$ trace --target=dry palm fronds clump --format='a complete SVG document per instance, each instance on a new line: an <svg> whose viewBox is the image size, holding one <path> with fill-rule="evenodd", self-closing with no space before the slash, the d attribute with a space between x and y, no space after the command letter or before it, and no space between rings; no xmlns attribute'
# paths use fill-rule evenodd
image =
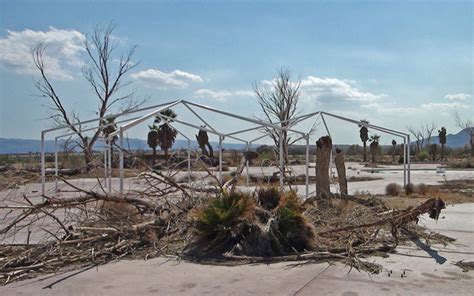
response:
<svg viewBox="0 0 474 296"><path fill-rule="evenodd" d="M189 245L185 253L189 255L212 256L216 257L233 255L252 256L274 256L310 250L314 247L315 231L313 226L303 214L304 210L300 199L294 192L280 193L277 189L271 187L258 190L256 195L252 196L248 194L236 191L221 194L211 199L200 209L193 214L192 221L194 228L193 240Z"/></svg>

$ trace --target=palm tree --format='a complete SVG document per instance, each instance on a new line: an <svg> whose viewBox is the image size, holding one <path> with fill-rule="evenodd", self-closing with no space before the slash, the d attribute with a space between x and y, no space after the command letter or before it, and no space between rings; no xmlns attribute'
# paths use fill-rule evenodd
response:
<svg viewBox="0 0 474 296"><path fill-rule="evenodd" d="M370 152L372 156L372 162L375 163L376 157L377 151L378 153L379 142L380 136L378 135L373 135L370 137L370 141L371 143L369 147L370 148Z"/></svg>
<svg viewBox="0 0 474 296"><path fill-rule="evenodd" d="M360 138L363 143L363 162L365 162L367 161L366 156L366 142L369 140L368 131L367 127L363 124L361 124L360 126L359 124L360 130ZM368 121L366 120L361 120L361 123L365 123L368 124Z"/></svg>
<svg viewBox="0 0 474 296"><path fill-rule="evenodd" d="M441 128L438 132L439 143L441 144L441 159L443 162L444 158L444 147L447 141L446 133L447 133L446 129L445 127L441 127Z"/></svg>
<svg viewBox="0 0 474 296"><path fill-rule="evenodd" d="M102 135L104 136L106 144L110 145L111 149L110 150L110 157L112 161L112 168L113 166L113 148L119 136L115 135L110 139L109 140L109 136L117 130L117 126L115 122L116 117L110 117L104 120L101 120L102 131Z"/></svg>
<svg viewBox="0 0 474 296"><path fill-rule="evenodd" d="M392 160L395 164L395 155L397 143L393 138L392 143Z"/></svg>
<svg viewBox="0 0 474 296"><path fill-rule="evenodd" d="M158 145L158 134L157 127L154 125L150 126L149 127L150 131L148 132L147 143L149 147L153 150L153 161L152 159L153 164L155 164L156 156L156 148Z"/></svg>
<svg viewBox="0 0 474 296"><path fill-rule="evenodd" d="M160 147L165 153L165 158L168 159L168 150L171 148L175 141L177 136L177 131L168 124L173 121L172 119L177 117L177 114L171 109L166 109L162 111L161 110L160 114L167 117L164 123L158 127L157 132L158 132L157 137L158 143ZM156 116L154 121L154 125L160 123L162 119L160 116Z"/></svg>

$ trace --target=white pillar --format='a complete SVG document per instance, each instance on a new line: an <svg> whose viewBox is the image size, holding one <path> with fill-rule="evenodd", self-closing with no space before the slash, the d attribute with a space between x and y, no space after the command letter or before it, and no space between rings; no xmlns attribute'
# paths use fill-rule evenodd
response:
<svg viewBox="0 0 474 296"><path fill-rule="evenodd" d="M110 138L109 139L108 155L108 192L109 196L111 194L112 184L112 142Z"/></svg>
<svg viewBox="0 0 474 296"><path fill-rule="evenodd" d="M58 170L58 139L56 136L55 141L55 196L57 196L58 192L58 175L59 177Z"/></svg>
<svg viewBox="0 0 474 296"><path fill-rule="evenodd" d="M246 157L246 186L249 186L249 158L248 160L249 154L249 142L247 142L246 151L247 152Z"/></svg>
<svg viewBox="0 0 474 296"><path fill-rule="evenodd" d="M107 177L108 173L107 162L107 149L104 149L103 153L104 161L104 187L107 187Z"/></svg>
<svg viewBox="0 0 474 296"><path fill-rule="evenodd" d="M280 190L282 190L283 192L284 186L284 156L283 137L283 131L281 130L279 130L279 162L280 180L279 179L280 186Z"/></svg>
<svg viewBox="0 0 474 296"><path fill-rule="evenodd" d="M309 135L308 133L305 137L306 141L306 158L305 173L306 177L305 184L305 197L308 198L309 194Z"/></svg>
<svg viewBox="0 0 474 296"><path fill-rule="evenodd" d="M41 134L41 175L42 185L41 190L43 196L45 193L45 145L44 140L45 142L45 135L43 131Z"/></svg>
<svg viewBox="0 0 474 296"><path fill-rule="evenodd" d="M407 150L408 149L407 155L408 153L407 161L407 165L408 169L407 174L407 184L411 183L411 171L410 167L411 161L411 146L410 137L408 134L407 138L408 144Z"/></svg>
<svg viewBox="0 0 474 296"><path fill-rule="evenodd" d="M221 136L219 136L219 181L222 186L222 145L223 137Z"/></svg>
<svg viewBox="0 0 474 296"><path fill-rule="evenodd" d="M188 181L191 182L191 142L188 138L188 142L187 159L188 175Z"/></svg>
<svg viewBox="0 0 474 296"><path fill-rule="evenodd" d="M407 143L405 136L403 140L404 141L403 154L403 168L404 182L404 186L408 185L407 184L407 173L406 169L407 159L407 148L406 141Z"/></svg>
<svg viewBox="0 0 474 296"><path fill-rule="evenodd" d="M123 130L121 127L120 129L119 138L120 136L119 143L119 147L120 165L120 169L119 167L120 173L120 194L122 197L124 189L123 183L124 181L124 164L123 146Z"/></svg>

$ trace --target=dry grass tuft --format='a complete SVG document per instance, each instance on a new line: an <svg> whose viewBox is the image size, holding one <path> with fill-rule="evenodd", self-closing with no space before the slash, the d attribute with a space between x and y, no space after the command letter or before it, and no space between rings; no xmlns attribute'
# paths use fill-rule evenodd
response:
<svg viewBox="0 0 474 296"><path fill-rule="evenodd" d="M413 183L410 183L406 185L404 189L405 189L405 193L406 195L410 195L414 193L415 193L415 187Z"/></svg>
<svg viewBox="0 0 474 296"><path fill-rule="evenodd" d="M401 191L402 191L402 187L398 184L394 183L388 183L385 189L385 194L388 195L392 196L396 196L400 195Z"/></svg>

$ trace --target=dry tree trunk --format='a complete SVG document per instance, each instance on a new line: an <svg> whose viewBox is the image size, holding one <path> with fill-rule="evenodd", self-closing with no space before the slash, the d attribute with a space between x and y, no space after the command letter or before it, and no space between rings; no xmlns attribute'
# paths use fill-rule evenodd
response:
<svg viewBox="0 0 474 296"><path fill-rule="evenodd" d="M316 161L316 192L318 197L330 197L329 167L332 147L332 139L328 136L322 136L316 143L317 148L316 153L317 160Z"/></svg>
<svg viewBox="0 0 474 296"><path fill-rule="evenodd" d="M346 175L344 155L340 149L336 149L335 163L338 175L339 182L341 195L347 195L348 193L347 180Z"/></svg>

